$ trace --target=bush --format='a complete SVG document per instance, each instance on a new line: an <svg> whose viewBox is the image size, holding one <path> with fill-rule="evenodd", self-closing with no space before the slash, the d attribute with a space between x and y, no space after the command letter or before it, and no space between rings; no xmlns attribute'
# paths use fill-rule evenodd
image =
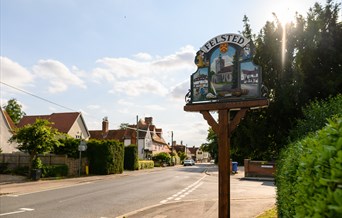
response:
<svg viewBox="0 0 342 218"><path fill-rule="evenodd" d="M170 162L171 158L170 154L163 152L161 152L157 154L152 157L152 159L155 163L155 165L156 167L159 162L159 165L167 164L170 165Z"/></svg>
<svg viewBox="0 0 342 218"><path fill-rule="evenodd" d="M139 170L144 169L150 169L154 168L154 161L149 160L145 160L143 161L139 161Z"/></svg>
<svg viewBox="0 0 342 218"><path fill-rule="evenodd" d="M68 157L75 158L79 158L79 152L78 147L80 144L81 141L82 140L73 138L67 135L63 138L59 139L59 142L63 145L61 146L55 146L54 149L54 154L67 155ZM84 152L83 151L82 156L86 156L86 152Z"/></svg>
<svg viewBox="0 0 342 218"><path fill-rule="evenodd" d="M323 128L327 123L327 119L332 117L334 115L338 114L342 115L342 94L336 95L338 96L328 98L327 100L323 100L319 101L318 100L312 101L307 106L303 108L303 118L296 121L296 127L290 131L290 138L294 141L306 136L308 133L317 131Z"/></svg>
<svg viewBox="0 0 342 218"><path fill-rule="evenodd" d="M28 166L24 166L22 167L18 167L13 170L13 173L17 175L28 176L29 174L29 168Z"/></svg>
<svg viewBox="0 0 342 218"><path fill-rule="evenodd" d="M124 168L124 147L123 143L121 143L115 140L102 140L104 141L96 140L91 140L87 142L87 151L86 151L89 162L89 172L92 174L106 175L111 174L122 173Z"/></svg>
<svg viewBox="0 0 342 218"><path fill-rule="evenodd" d="M68 175L68 166L64 164L60 165L43 165L42 170L42 176L43 178L50 177L64 177Z"/></svg>
<svg viewBox="0 0 342 218"><path fill-rule="evenodd" d="M124 162L124 169L127 170L138 170L139 168L139 162L138 151L138 147L135 145L133 144L125 147Z"/></svg>
<svg viewBox="0 0 342 218"><path fill-rule="evenodd" d="M301 140L291 145L282 152L278 167L276 178L277 192L277 200L279 217L342 217L342 121L342 116L329 120L329 124L315 134L312 134Z"/></svg>
<svg viewBox="0 0 342 218"><path fill-rule="evenodd" d="M0 173L2 174L6 174L10 172L10 170L8 168L8 163L0 163Z"/></svg>

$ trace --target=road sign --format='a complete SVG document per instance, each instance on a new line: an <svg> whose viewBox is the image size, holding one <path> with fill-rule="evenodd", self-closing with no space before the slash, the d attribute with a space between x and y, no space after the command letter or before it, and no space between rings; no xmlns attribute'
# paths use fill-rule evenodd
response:
<svg viewBox="0 0 342 218"><path fill-rule="evenodd" d="M79 147L78 145L78 150L81 151L85 151L87 149L87 145L85 141L81 141Z"/></svg>

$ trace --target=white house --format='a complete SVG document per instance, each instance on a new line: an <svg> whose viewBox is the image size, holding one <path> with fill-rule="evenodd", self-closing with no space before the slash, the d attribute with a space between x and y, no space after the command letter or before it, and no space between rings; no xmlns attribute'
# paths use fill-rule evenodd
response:
<svg viewBox="0 0 342 218"><path fill-rule="evenodd" d="M13 142L13 143L8 142L8 140L12 137L13 133L13 131L15 128L15 124L7 113L8 112L4 111L0 106L0 146L3 154L4 153L9 153L16 152L20 151L17 148L17 143Z"/></svg>

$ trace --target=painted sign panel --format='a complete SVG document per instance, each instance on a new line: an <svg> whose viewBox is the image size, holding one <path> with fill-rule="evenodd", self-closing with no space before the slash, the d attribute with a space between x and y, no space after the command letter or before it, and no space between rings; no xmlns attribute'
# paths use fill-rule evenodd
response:
<svg viewBox="0 0 342 218"><path fill-rule="evenodd" d="M239 100L243 99L256 98L260 97L261 72L261 68L252 62L253 52L253 46L250 40L238 34L223 34L213 38L204 44L196 54L195 63L198 67L196 72L191 75L191 94L188 103L193 103L206 101Z"/></svg>

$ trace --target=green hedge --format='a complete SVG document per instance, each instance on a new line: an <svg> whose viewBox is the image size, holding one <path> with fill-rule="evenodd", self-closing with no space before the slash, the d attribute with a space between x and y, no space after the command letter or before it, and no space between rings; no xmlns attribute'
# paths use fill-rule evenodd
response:
<svg viewBox="0 0 342 218"><path fill-rule="evenodd" d="M342 117L331 119L328 125L314 134L310 134L305 138L290 145L281 154L276 175L277 197L277 201L279 217L342 217L342 123Z"/></svg>
<svg viewBox="0 0 342 218"><path fill-rule="evenodd" d="M42 176L43 178L50 177L66 177L68 174L68 166L64 164L60 165L43 165L42 170Z"/></svg>
<svg viewBox="0 0 342 218"><path fill-rule="evenodd" d="M89 163L89 174L95 174L104 175L122 173L124 166L124 147L123 143L121 143L115 140L102 140L104 141L96 140L89 140L87 143L87 151L86 151Z"/></svg>
<svg viewBox="0 0 342 218"><path fill-rule="evenodd" d="M138 147L135 145L133 144L125 147L124 162L124 169L127 170L138 170L139 168L139 162L138 151Z"/></svg>
<svg viewBox="0 0 342 218"><path fill-rule="evenodd" d="M169 154L165 152L161 152L157 154L155 154L152 158L152 159L154 162L155 163L154 166L159 167L159 166L163 166L165 164L170 165L171 158L170 154Z"/></svg>
<svg viewBox="0 0 342 218"><path fill-rule="evenodd" d="M154 161L149 160L145 160L143 161L139 161L139 170L144 169L150 169L154 168Z"/></svg>

